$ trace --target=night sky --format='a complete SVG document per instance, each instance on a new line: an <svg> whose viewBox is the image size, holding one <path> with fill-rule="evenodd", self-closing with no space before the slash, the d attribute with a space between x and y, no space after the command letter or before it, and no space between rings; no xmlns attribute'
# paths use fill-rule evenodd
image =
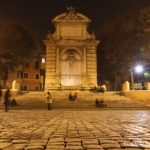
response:
<svg viewBox="0 0 150 150"><path fill-rule="evenodd" d="M135 13L139 12L140 9L150 6L150 0L0 0L0 20L11 20L23 23L25 25L30 29L31 29L39 41L40 43L44 38L45 40L46 35L50 30L53 31L53 27L51 21L55 16L66 11L66 7L71 6L76 7L77 11L82 13L89 17L92 21L90 28L94 31L97 37L100 38L101 36L101 27L108 23L113 21L116 18L125 14L130 13Z"/></svg>

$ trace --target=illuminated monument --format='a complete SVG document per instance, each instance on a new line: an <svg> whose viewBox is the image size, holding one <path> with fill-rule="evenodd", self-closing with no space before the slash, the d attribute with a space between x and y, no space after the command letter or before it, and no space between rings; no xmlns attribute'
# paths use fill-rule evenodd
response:
<svg viewBox="0 0 150 150"><path fill-rule="evenodd" d="M89 18L80 13L75 12L74 8L70 7L67 12L59 15L54 18L53 21L55 28L55 32L52 34L48 34L46 40L44 41L46 46L46 71L45 88L46 90L51 89L89 89L89 88L97 85L97 56L96 51L99 41L96 40L94 34L89 34L87 30L90 20Z"/></svg>

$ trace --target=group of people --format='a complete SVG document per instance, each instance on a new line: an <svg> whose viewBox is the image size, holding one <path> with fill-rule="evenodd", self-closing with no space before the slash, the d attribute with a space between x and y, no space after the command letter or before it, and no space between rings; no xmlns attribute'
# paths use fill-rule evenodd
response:
<svg viewBox="0 0 150 150"><path fill-rule="evenodd" d="M105 84L102 84L104 85L94 87L92 90L93 91L98 93L102 93L103 94L107 89Z"/></svg>
<svg viewBox="0 0 150 150"><path fill-rule="evenodd" d="M17 106L18 105L15 98L13 97L12 99L11 93L9 88L7 88L6 92L4 94L4 100L5 112L9 111L8 110L8 106ZM46 102L48 107L48 110L51 110L52 108L52 96L50 92L48 90L46 98ZM0 88L0 106L1 108L2 101L2 97L3 95L1 85Z"/></svg>
<svg viewBox="0 0 150 150"><path fill-rule="evenodd" d="M13 97L12 99L11 95L10 90L8 87L4 95L4 100L5 112L9 111L8 110L8 106L10 105L13 106L17 106L18 105L15 98ZM0 85L0 106L2 103L2 96L3 96L2 92L2 88Z"/></svg>
<svg viewBox="0 0 150 150"><path fill-rule="evenodd" d="M4 98L4 104L6 113L8 111L8 107L9 105L14 106L18 105L15 98L11 99L11 96L10 89L8 88L5 93ZM46 97L47 108L48 110L52 110L52 107L53 99L51 94L48 90ZM102 100L96 99L95 102L96 107L107 107L107 106L104 102L104 100ZM68 98L70 101L74 101L78 99L78 95L76 91L73 95L72 92L70 92ZM0 85L0 105L2 102L2 97L3 93L2 95L2 89Z"/></svg>
<svg viewBox="0 0 150 150"><path fill-rule="evenodd" d="M52 110L52 106L53 100L51 93L48 91L46 96L46 100L48 112L50 110ZM78 94L77 96L77 92L76 91L73 95L72 92L70 92L68 98L70 101L74 101L77 100Z"/></svg>
<svg viewBox="0 0 150 150"><path fill-rule="evenodd" d="M96 99L95 102L96 107L103 108L108 106L105 104L103 99L99 100L100 99Z"/></svg>
<svg viewBox="0 0 150 150"><path fill-rule="evenodd" d="M72 92L70 92L68 98L70 101L74 101L77 100L78 96L76 91L73 95Z"/></svg>

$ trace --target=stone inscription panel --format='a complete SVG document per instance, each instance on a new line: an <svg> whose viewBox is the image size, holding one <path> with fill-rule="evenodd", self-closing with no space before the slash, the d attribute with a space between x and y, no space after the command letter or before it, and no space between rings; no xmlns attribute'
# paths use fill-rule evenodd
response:
<svg viewBox="0 0 150 150"><path fill-rule="evenodd" d="M60 28L60 32L61 36L67 36L65 37L70 36L79 36L77 37L82 36L82 26L78 25L74 25L70 26L68 25L64 25Z"/></svg>

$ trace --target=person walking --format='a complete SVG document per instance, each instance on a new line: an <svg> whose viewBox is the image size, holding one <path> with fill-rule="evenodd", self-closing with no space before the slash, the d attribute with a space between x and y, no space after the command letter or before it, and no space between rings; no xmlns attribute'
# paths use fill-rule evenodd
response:
<svg viewBox="0 0 150 150"><path fill-rule="evenodd" d="M10 89L8 88L6 91L4 99L5 111L6 113L8 111L8 107L10 100L10 95L11 97L10 93Z"/></svg>
<svg viewBox="0 0 150 150"><path fill-rule="evenodd" d="M47 92L46 103L47 103L48 111L52 109L52 97L50 92Z"/></svg>

